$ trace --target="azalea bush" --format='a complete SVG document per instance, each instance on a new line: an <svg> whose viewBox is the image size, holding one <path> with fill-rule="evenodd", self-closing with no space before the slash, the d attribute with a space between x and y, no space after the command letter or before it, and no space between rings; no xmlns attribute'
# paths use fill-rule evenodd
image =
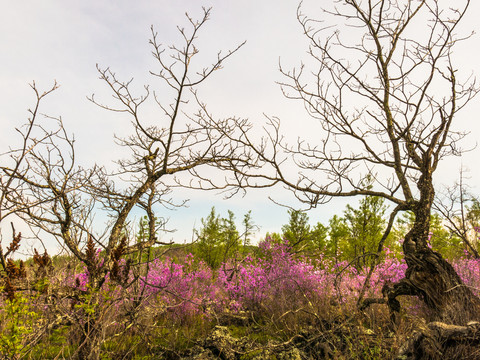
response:
<svg viewBox="0 0 480 360"><path fill-rule="evenodd" d="M455 270L459 275L462 279L466 286L469 286L474 293L478 296L480 295L480 259L471 257L467 252L465 255L457 260L452 264Z"/></svg>
<svg viewBox="0 0 480 360"><path fill-rule="evenodd" d="M65 261L48 276L33 280L35 292L16 291L16 298L23 299L22 306L13 306L4 290L0 300L0 318L9 319L2 324L3 333L1 348L9 354L22 345L16 333L32 338L31 348L22 348L22 357L43 358L60 353L67 357L74 356L81 335L88 326L90 318L95 317L102 324L97 334L103 350L113 358L135 352L147 356L147 351L158 355L161 348L179 351L192 346L218 324L224 324L228 317L242 316L245 329L240 334L254 334L246 323L253 320L256 327L262 326L262 333L281 339L294 335L310 323L316 328L337 322L339 318L351 318L351 314L357 314L356 303L368 272L368 268L358 268L351 262L339 262L320 256L316 258L300 255L286 242L267 237L259 246L230 259L213 269L196 256L187 253L177 257L159 257L131 268L127 266L128 259L121 260L116 271L125 275L120 282L118 274L108 273L100 290L91 288L89 270L80 263L73 265ZM367 285L366 297L382 297L381 290L385 283L395 282L405 276L406 264L387 248ZM453 263L456 270L468 286L478 293L480 286L480 260L472 258L467 254ZM379 304L363 314L355 315L370 327L388 326L388 308ZM407 305L409 316L419 315L422 309L413 301ZM98 264L102 262L103 253L97 252ZM139 340L146 337L149 345ZM57 325L46 328L60 319ZM352 338L353 344L359 339ZM27 272L35 269L27 267Z"/></svg>
<svg viewBox="0 0 480 360"><path fill-rule="evenodd" d="M186 317L198 314L207 316L224 311L259 311L270 302L278 304L278 299L284 299L292 307L302 306L307 302L329 302L333 299L343 302L355 301L364 283L368 269L358 269L345 261L335 264L330 260L321 257L315 261L307 257L297 256L287 242L275 242L268 237L258 245L257 254L251 253L240 260L230 260L215 270L189 253L181 262L176 262L170 258L157 258L145 265L144 274L135 278L132 271L130 275L130 282L137 282L137 294L132 293L134 287L120 291L121 286L111 282L108 276L102 288L109 289L109 295L118 297L124 293L126 297L119 300L129 302L128 295L135 296L141 294L144 306L155 307L175 317ZM368 284L368 296L381 296L381 288L387 282L394 282L404 277L406 266L403 260L399 260L387 249L385 258L376 268ZM63 286L69 287L81 292L87 292L89 275L86 267L78 273L71 273L64 278ZM472 261L464 275L470 276L478 264ZM465 266L467 259L462 259L458 266Z"/></svg>

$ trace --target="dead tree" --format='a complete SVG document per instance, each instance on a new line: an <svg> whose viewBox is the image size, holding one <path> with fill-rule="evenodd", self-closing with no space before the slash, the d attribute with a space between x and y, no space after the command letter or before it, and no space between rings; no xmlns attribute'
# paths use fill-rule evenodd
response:
<svg viewBox="0 0 480 360"><path fill-rule="evenodd" d="M181 206L185 201L175 202L169 197L174 187L179 185L175 178L180 175L195 187L206 188L215 187L208 178L195 177L201 168L216 168L235 161L238 148L229 140L238 125L233 119L217 120L203 116L201 106L198 111L191 105L200 103L196 88L223 66L224 62L244 44L226 53L218 52L211 65L205 66L196 63L198 33L210 17L210 9L203 9L203 17L197 21L187 15L188 28L178 27L184 44L165 48L159 43L157 33L152 29L151 45L158 69L151 72L152 77L167 88L157 92L145 86L142 94L136 95L132 87L132 80L122 81L111 69L98 67L100 77L113 94L114 104L106 104L91 96L90 101L107 110L126 114L130 117L133 130L128 138L117 138L119 145L125 147L130 154L128 158L119 160L117 171L110 173L99 165L87 170L76 164L74 140L65 129L61 118L47 118L57 125L53 131L44 123L39 123L35 115L26 131L22 133L24 144L18 151L12 151L13 167L5 161L0 167L2 183L0 203L8 204L6 210L19 216L33 227L52 235L89 269L89 289L95 291L101 288L109 272L113 280L121 257L162 243L157 237L159 229L158 212L161 207ZM93 317L85 323L84 335L77 353L78 358L96 358L99 348L99 325ZM127 234L129 220L133 209L140 209L148 218L148 235L141 241L129 241ZM94 225L93 215L105 211L111 220L108 224ZM160 113L149 119L149 111L142 111L147 103L152 103ZM34 87L39 103L43 96ZM30 128L34 128L36 136L30 136ZM105 229L96 233L101 225Z"/></svg>
<svg viewBox="0 0 480 360"><path fill-rule="evenodd" d="M452 124L457 114L479 91L471 79L464 80L454 65L454 47L462 38L455 33L468 8L469 0L450 8L439 1L385 0L368 1L347 0L336 1L332 9L323 10L322 20L316 20L304 15L302 5L298 9L298 19L310 43L308 60L298 68L289 71L280 66L284 79L281 86L286 98L302 101L309 116L318 121L317 141L301 140L290 146L280 128L280 119L271 117L266 128L268 135L259 143L249 131L242 134L241 144L251 149L249 155L257 159L250 167L234 166L238 187L265 187L283 183L299 200L311 207L327 202L333 197L381 196L394 205L387 232L390 228L398 211L411 210L415 215L415 222L405 238L402 249L409 268L403 280L385 289L386 301L394 312L401 307L396 297L403 295L420 296L441 321L463 325L479 316L479 301L463 283L450 264L427 246L431 211L434 198L433 175L443 157L460 153L457 143L466 134L452 130ZM365 177L373 178L373 183L365 186ZM378 246L380 252L387 233Z"/></svg>
<svg viewBox="0 0 480 360"><path fill-rule="evenodd" d="M152 76L161 80L172 91L173 99L170 103L146 85L143 94L135 95L132 89L132 80L123 82L109 68L103 69L97 66L100 78L111 90L116 104L101 104L93 95L89 100L108 111L125 113L130 116L133 129L132 134L126 138L117 138L119 145L127 148L130 154L129 158L117 160L118 168L112 173L97 165L90 169L85 169L77 165L73 138L65 129L61 118L47 118L56 126L47 126L34 117L26 132L22 134L25 143L21 149L11 151L13 166L2 164L2 191L0 200L10 206L7 210L20 216L30 224L55 236L75 256L88 264L85 250L89 237L95 246L105 252L105 271L110 268L111 255L121 242L125 234L128 218L134 208L140 208L148 218L149 234L146 241L125 246L124 253L131 253L158 243L158 219L155 215L159 205L168 207L181 205L185 202L174 203L169 195L174 187L179 185L173 178L182 173L188 174L201 167L216 167L235 160L237 149L227 135L233 133L237 124L233 119L215 120L203 116L188 104L198 100L196 88L222 67L225 60L238 50L243 44L223 55L221 51L210 66L201 67L195 63L197 52L196 41L198 33L210 16L210 9L204 9L203 18L197 21L187 16L190 29L178 28L185 42L182 47L172 46L166 49L158 42L157 36L152 27L152 39L153 55L159 67L158 72L151 71ZM111 219L104 234L98 235L92 231L92 216L94 211L106 211ZM143 106L150 100L160 108L160 115L153 120L142 117ZM201 186L203 181L200 177L195 183ZM205 188L213 184L206 179ZM34 136L30 135L32 127L36 131Z"/></svg>
<svg viewBox="0 0 480 360"><path fill-rule="evenodd" d="M16 129L21 135L21 146L15 149L11 149L2 155L4 157L8 155L10 163L5 169L9 170L0 173L0 224L4 225L7 218L12 217L17 213L18 209L15 202L10 201L12 194L15 194L19 185L16 179L22 176L26 162L31 153L39 143L42 143L56 134L43 131L43 136L35 138L35 128L38 126L37 121L41 100L57 89L57 85L55 82L52 87L46 91L42 92L36 87L35 83L31 83L31 87L35 94L36 101L33 108L29 110L30 116L27 122L22 129ZM5 260L8 255L19 249L20 234L17 241L14 241L15 245L9 247L4 254L2 250L0 237L0 260L3 270L7 269ZM16 239L15 229L12 221L13 238Z"/></svg>

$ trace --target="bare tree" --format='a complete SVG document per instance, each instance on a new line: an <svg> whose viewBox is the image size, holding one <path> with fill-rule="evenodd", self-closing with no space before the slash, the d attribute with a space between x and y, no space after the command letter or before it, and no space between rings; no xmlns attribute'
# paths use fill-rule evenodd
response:
<svg viewBox="0 0 480 360"><path fill-rule="evenodd" d="M133 209L138 206L148 217L149 234L146 241L130 245L123 250L127 254L157 244L158 222L155 211L156 205L177 206L169 196L173 185L178 185L173 179L176 174L192 172L196 168L204 166L215 167L223 162L228 163L234 160L236 149L225 134L232 134L236 124L232 119L214 121L201 115L201 110L189 116L188 100L198 101L196 87L222 67L225 60L238 50L243 44L225 54L219 52L213 64L195 71L192 59L198 52L195 42L199 31L209 18L210 10L205 8L201 21L196 21L187 16L192 31L178 28L184 40L183 48L169 47L170 54L158 43L157 36L152 27L152 40L153 54L160 68L159 72L151 72L152 76L159 78L174 91L173 102L168 104L146 85L144 94L135 96L131 90L132 80L123 83L110 69L98 69L101 78L112 91L116 104L108 105L97 102L93 95L90 100L99 106L110 111L127 113L132 118L133 134L126 138L117 138L119 144L129 150L131 157L117 161L119 169L110 174L102 167L96 166L91 169L84 169L76 165L74 140L65 129L61 118L47 118L57 123L55 130L49 130L42 125L32 123L22 135L25 140L22 149L10 152L17 155L14 166L2 165L2 202L10 205L10 212L21 216L28 222L57 237L79 259L88 263L84 249L89 238L105 252L106 262L105 272L109 269L110 255L120 243L125 234L128 217ZM104 209L112 219L105 236L97 235L92 231L91 214L100 208ZM143 106L151 96L164 115L150 124L140 114ZM37 132L33 138L29 133L34 126ZM203 184L201 178L196 184Z"/></svg>
<svg viewBox="0 0 480 360"><path fill-rule="evenodd" d="M203 9L203 15L198 22L187 15L188 29L178 27L184 45L164 48L159 42L157 33L152 29L152 52L159 70L150 72L152 76L160 80L173 96L173 101L163 99L165 91L155 92L145 85L143 94L135 95L131 80L124 82L112 71L97 66L100 77L112 92L115 104L104 104L92 96L89 100L106 110L128 114L133 128L132 134L126 138L117 138L119 145L127 148L131 157L117 161L118 169L112 174L101 166L85 169L76 165L74 140L65 129L61 118L47 118L56 123L55 130L48 130L49 126L36 124L36 109L23 136L24 142L20 150L12 151L14 162L12 166L2 164L1 202L4 212L15 213L32 226L56 237L72 254L86 265L89 275L89 289L94 292L100 289L110 273L110 278L126 285L127 270L117 274L120 257L163 243L157 237L159 226L158 206L181 206L184 202L174 203L169 195L173 186L179 186L174 177L181 174L196 176L199 167L218 167L235 160L237 149L229 140L238 125L233 119L215 120L203 115L196 88L223 66L224 62L243 45L225 53L219 52L209 67L199 67L195 61L199 51L196 44L198 33L210 17L210 9ZM84 334L77 355L78 359L98 357L100 331L95 318L91 318L84 324ZM141 210L148 217L148 235L143 239L131 242L127 235L129 217L135 208ZM93 215L104 210L112 220L99 235L93 223ZM153 122L142 109L149 101L161 111ZM215 187L211 181L199 177L198 180L189 179L202 189ZM37 107L42 97L33 85L37 98ZM193 110L190 103L199 103L200 110ZM38 132L34 137L30 133L33 127Z"/></svg>
<svg viewBox="0 0 480 360"><path fill-rule="evenodd" d="M138 207L144 211L148 217L149 231L148 242L128 246L127 252L136 251L146 246L151 246L158 242L157 237L156 218L153 206L158 203L167 206L178 206L167 196L172 190L172 186L178 184L172 179L180 173L195 174L195 169L208 166L216 167L235 158L235 148L224 133L233 133L235 124L231 119L221 120L205 119L199 111L189 116L187 107L189 100L199 101L196 88L216 71L222 68L224 61L238 50L244 43L223 55L220 51L212 65L195 70L192 60L199 51L195 43L199 31L208 19L210 14L210 9L204 9L203 17L199 22L187 16L192 32L179 28L184 41L183 47L169 46L169 55L158 41L156 33L152 27L152 38L150 42L153 48L153 55L159 66L159 72L150 71L151 75L163 81L174 93L173 102L167 104L157 93L145 85L145 93L136 97L131 90L131 80L123 83L109 68L105 69L98 68L100 77L112 91L117 104L109 105L99 102L92 96L89 100L108 111L128 113L135 133L130 136L117 141L131 152L131 159L118 160L119 170L114 174L106 174L103 169L97 173L89 188L91 196L111 213L113 219L107 242L107 255L120 242L128 216L134 207ZM163 114L159 122L151 122L147 119L142 119L141 108L151 95ZM118 189L112 178L124 178L122 184L128 184L125 190ZM202 186L201 178L198 183Z"/></svg>
<svg viewBox="0 0 480 360"><path fill-rule="evenodd" d="M468 252L478 259L480 255L477 248L478 244L476 237L478 236L480 201L471 192L468 187L464 182L464 170L460 169L460 180L452 186L446 187L444 191L439 194L434 204L435 209L446 221L446 226L451 233L459 237L463 242Z"/></svg>
<svg viewBox="0 0 480 360"><path fill-rule="evenodd" d="M36 99L34 107L29 110L30 116L27 122L22 129L16 129L21 136L21 146L16 149L11 149L1 156L7 157L10 164L6 167L2 167L3 171L0 175L0 224L5 225L6 218L11 218L20 211L16 201L12 201L22 185L16 179L22 177L28 164L28 160L35 151L37 146L49 140L55 136L55 132L44 131L39 135L37 131L39 111L41 100L57 89L56 83L48 90L41 92L32 82L31 87L35 94ZM0 240L0 264L4 272L8 275L6 258L20 248L21 233L17 234L16 233L13 221L12 220L11 225L13 236L13 241L4 253Z"/></svg>
<svg viewBox="0 0 480 360"><path fill-rule="evenodd" d="M15 149L11 149L5 153L1 154L4 158L8 156L10 165L2 167L3 172L0 175L0 223L17 212L17 208L15 202L9 201L9 195L16 192L17 178L22 176L22 171L28 158L37 145L42 143L55 135L55 132L42 131L44 136L36 137L35 131L38 126L38 120L40 104L43 99L58 88L56 82L51 88L46 91L42 92L37 88L34 82L30 85L35 94L36 100L33 109L29 109L30 116L27 122L22 129L16 129L21 136L22 142L21 146Z"/></svg>
<svg viewBox="0 0 480 360"><path fill-rule="evenodd" d="M408 268L405 279L384 290L386 301L395 312L401 308L396 298L401 295L418 295L441 320L463 324L478 316L479 301L463 283L450 264L427 246L431 211L434 198L433 175L443 157L459 154L458 142L465 134L451 129L455 116L479 92L474 80L462 80L454 64L453 48L463 38L456 35L456 29L468 9L469 0L450 8L440 1L386 0L367 1L341 0L330 10L323 10L324 16L321 21L310 18L298 8L298 19L310 44L308 61L292 71L279 67L286 80L280 84L286 98L302 101L307 113L319 123L318 143L313 144L301 139L292 147L282 134L279 118L270 118L266 130L268 134L259 144L249 132L242 133L241 144L250 148L249 156L256 156L256 162L247 167L234 166L239 187L265 187L283 183L301 201L311 207L328 202L332 197L379 196L391 202L393 208L386 231L378 247L377 259L398 212L410 210L415 214L415 223L404 239L403 249ZM373 178L373 184L366 184L365 178Z"/></svg>

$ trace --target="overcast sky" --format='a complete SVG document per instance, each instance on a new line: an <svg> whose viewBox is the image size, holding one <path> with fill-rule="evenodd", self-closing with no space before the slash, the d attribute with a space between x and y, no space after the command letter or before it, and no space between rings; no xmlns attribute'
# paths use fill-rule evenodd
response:
<svg viewBox="0 0 480 360"><path fill-rule="evenodd" d="M39 88L46 90L55 80L62 86L46 100L41 111L53 116L62 116L67 132L74 133L81 165L109 164L116 159L113 134L128 134L131 128L127 118L103 111L85 98L93 93L105 98L109 96L104 84L99 80L96 66L109 67L122 79L134 78L137 87L151 82L147 72L155 65L148 42L151 24L158 33L158 38L163 44L181 43L176 26L187 26L185 11L196 19L202 14L201 7L213 7L211 19L200 35L199 47L205 59L221 50L232 49L245 40L247 44L233 57L226 62L225 67L199 89L202 98L217 115L222 116L237 115L258 123L264 121L264 114L279 116L288 130L308 131L308 125L300 104L285 100L275 82L282 79L278 71L279 58L286 67L297 65L306 57L307 44L296 18L297 1L289 0L218 0L201 2L197 0L115 1L62 1L45 0L41 1L12 1L2 7L0 18L0 151L19 142L13 129L24 123L27 116L27 109L33 105L33 94L28 85L34 80ZM238 197L227 201L211 193L195 193L178 191L176 199L191 198L189 208L161 214L170 218L170 227L179 230L174 234L166 235L165 241L171 238L179 242L191 238L192 228L199 225L201 217L207 216L210 208L214 204L223 216L228 208L235 212L239 221L245 212L251 210L255 222L262 227L260 233L278 230L288 220L287 211L270 202L265 192L250 193L244 198ZM475 149L462 157L450 160L439 169L436 180L437 184L451 184L457 177L461 164L469 168L470 184L474 186L480 177L478 159L480 149ZM480 35L476 35L457 49L456 58L458 66L476 75L480 74ZM480 98L476 98L471 105L458 116L457 128L472 131L464 143L464 148L472 147L479 139ZM325 222L335 213L342 213L346 200L322 207L310 213L312 222L321 221ZM466 32L479 30L480 1L474 1L460 31ZM287 201L287 196L279 188L274 194L277 199Z"/></svg>

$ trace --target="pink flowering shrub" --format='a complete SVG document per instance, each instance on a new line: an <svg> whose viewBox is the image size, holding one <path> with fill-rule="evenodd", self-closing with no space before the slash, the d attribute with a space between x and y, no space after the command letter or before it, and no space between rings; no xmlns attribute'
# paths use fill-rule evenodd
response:
<svg viewBox="0 0 480 360"><path fill-rule="evenodd" d="M259 257L248 256L238 263L227 262L214 272L204 263L194 261L193 255L189 255L184 263L178 264L169 259L162 260L156 259L149 266L148 274L140 280L145 288L143 294L147 296L150 307L156 304L179 317L184 317L228 310L247 310L258 311L277 306L295 308L314 303L329 303L332 298L339 299L344 303L348 300L355 301L364 282L367 270L360 271L350 266L337 277L338 271L347 264L332 265L326 260L320 259L318 264L314 264L310 259L295 256L288 245L284 243L274 243L268 238L259 245ZM406 264L387 254L386 258L376 269L369 283L369 296L381 296L381 288L385 282L395 282L404 276Z"/></svg>
<svg viewBox="0 0 480 360"><path fill-rule="evenodd" d="M262 256L257 258L249 257L245 258L243 262L234 266L230 264L219 271L218 278L218 286L222 286L228 294L230 307L235 310L242 309L257 310L271 303L280 304L280 300L286 301L293 307L299 306L314 296L326 295L331 289L331 278L323 271L317 271L313 265L307 261L296 259L291 252L287 244L280 244L272 243L268 238L258 246Z"/></svg>
<svg viewBox="0 0 480 360"><path fill-rule="evenodd" d="M334 264L328 259L321 258L314 261L294 254L287 243L274 243L268 238L259 245L258 254L248 256L241 260L227 262L214 271L202 261L196 261L191 253L179 264L170 259L156 259L142 269L142 276L138 277L136 290L131 290L135 287L123 289L107 277L104 287L109 289L108 296L115 296L117 304L142 296L142 306L147 307L158 315L185 321L196 316L212 318L221 312L247 310L262 313L282 312L318 305L334 303L354 306L362 288L369 269L358 269L345 263ZM404 277L407 266L404 261L397 259L390 250L386 249L384 258L376 268L368 283L366 297L382 297L381 290L385 283L394 283ZM466 257L455 261L453 265L465 283L474 290L480 288L480 260ZM87 292L88 272L85 268L81 273L73 273L65 279L65 285ZM130 279L135 280L132 273Z"/></svg>
<svg viewBox="0 0 480 360"><path fill-rule="evenodd" d="M467 286L478 296L480 295L480 259L472 258L468 256L465 256L459 259L458 259L452 264L455 270L460 277Z"/></svg>
<svg viewBox="0 0 480 360"><path fill-rule="evenodd" d="M184 318L197 314L207 314L217 302L216 299L221 293L217 289L213 280L213 272L205 263L201 261L197 263L193 260L193 255L189 254L184 264L177 264L168 258L164 260L155 259L149 266L147 275L139 279L144 287L144 294L147 298L147 303L151 306L159 304L170 313L180 318Z"/></svg>
<svg viewBox="0 0 480 360"><path fill-rule="evenodd" d="M80 273L65 273L63 277L63 285L72 288L85 292L87 291L87 288L90 281L90 274L88 268L84 265ZM95 255L98 269L104 264L104 260L101 256L101 250L97 248ZM109 275L108 273L103 286L104 290L109 283ZM125 260L122 260L122 265L125 265Z"/></svg>
<svg viewBox="0 0 480 360"><path fill-rule="evenodd" d="M393 283L398 281L404 277L407 266L404 260L399 260L391 255L391 253L387 248L386 253L386 257L376 267L367 285L367 296L371 296L380 297L382 288L385 283ZM360 291L367 277L368 268L358 270L354 267L350 266L344 273L342 277L341 286L338 287L343 297L348 298L354 298L358 297ZM337 265L337 267L347 266L345 262Z"/></svg>
<svg viewBox="0 0 480 360"><path fill-rule="evenodd" d="M348 263L341 263L334 266L315 266L310 260L303 258L296 258L287 244L272 243L268 238L258 246L262 255L256 259L249 257L235 267L229 265L230 271L219 271L218 280L227 292L233 309L246 309L257 310L271 301L275 304L280 304L280 300L284 300L293 308L302 306L305 302L328 303L330 299L334 297L342 302L355 301L366 278L367 269L361 272L353 267L344 268ZM406 264L392 256L388 256L376 269L369 283L369 296L381 296L381 288L385 282L394 282L404 277ZM341 275L337 276L341 269Z"/></svg>

